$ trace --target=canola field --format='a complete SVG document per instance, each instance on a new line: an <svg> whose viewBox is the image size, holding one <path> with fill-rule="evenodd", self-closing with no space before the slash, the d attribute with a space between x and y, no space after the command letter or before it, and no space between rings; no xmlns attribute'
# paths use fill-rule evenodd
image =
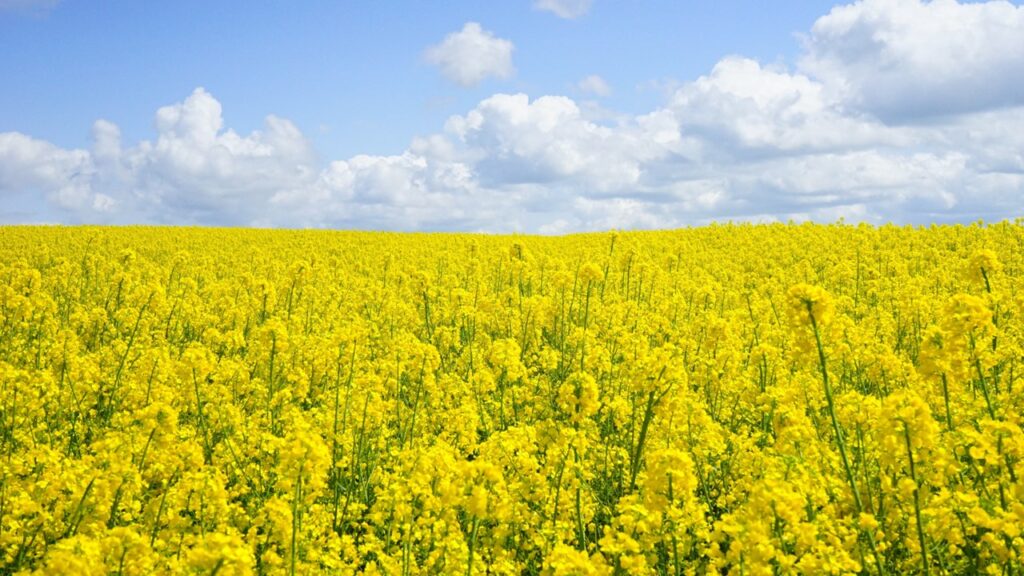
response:
<svg viewBox="0 0 1024 576"><path fill-rule="evenodd" d="M1021 222L971 226L723 225L664 232L597 233L556 237L148 228L5 227L0 234L0 574L441 574L483 574L1024 574L1024 227Z"/></svg>

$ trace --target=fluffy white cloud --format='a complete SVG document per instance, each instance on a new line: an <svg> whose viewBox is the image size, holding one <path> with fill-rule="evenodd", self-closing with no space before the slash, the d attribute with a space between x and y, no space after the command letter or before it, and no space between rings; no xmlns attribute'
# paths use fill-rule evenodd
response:
<svg viewBox="0 0 1024 576"><path fill-rule="evenodd" d="M1024 8L1002 0L980 3L960 3L953 0L863 0L853 4L838 6L814 24L806 41L806 53L800 63L802 70L818 78L849 105L875 114L889 121L901 121L987 109L995 106L1024 105Z"/></svg>
<svg viewBox="0 0 1024 576"><path fill-rule="evenodd" d="M887 144L908 144L906 136L890 129L876 120L844 111L841 103L828 97L822 84L803 75L765 68L755 61L743 58L729 57L719 62L709 74L679 88L670 100L669 108L674 111L685 131L699 134L720 148L734 154L747 152L787 154L798 151L842 148L846 149Z"/></svg>
<svg viewBox="0 0 1024 576"><path fill-rule="evenodd" d="M746 220L827 219L925 221L989 219L1019 215L1024 186L1024 108L991 111L924 128L897 129L846 116L808 96L821 93L812 81L780 71L767 71L752 96L726 81L708 90L722 71L710 75L683 86L665 108L607 126L591 121L570 98L550 96L530 100L525 94L492 95L467 113L449 119L444 132L414 141L406 152L391 156L360 155L319 166L302 134L288 121L268 116L265 129L243 136L223 128L219 102L200 88L183 102L157 111L157 138L124 148L116 125L98 120L91 150L67 150L18 133L0 134L0 197L36 192L66 221L119 221L405 229L514 230L551 232L614 227L666 227L724 219ZM844 129L861 126L864 137L843 148L832 135L837 124ZM708 112L704 100L732 102L720 112ZM749 107L737 115L733 104Z"/></svg>
<svg viewBox="0 0 1024 576"><path fill-rule="evenodd" d="M176 213L193 213L198 217L206 211L228 212L236 222L246 222L257 214L252 208L262 209L261 204L281 189L311 182L317 177L314 154L306 139L290 121L271 115L266 118L264 129L243 137L231 130L224 130L220 103L204 90L198 89L182 103L158 109L156 116L158 136L155 142L145 142L124 154L124 162L132 169L134 185L150 192L145 200Z"/></svg>
<svg viewBox="0 0 1024 576"><path fill-rule="evenodd" d="M483 101L466 115L450 118L445 128L462 146L463 154L474 163L478 177L485 185L498 186L513 184L558 184L571 187L584 187L597 193L634 188L639 185L643 164L665 152L651 133L639 124L615 127L602 126L585 119L574 100L561 96L545 96L530 102L526 94L498 94Z"/></svg>
<svg viewBox="0 0 1024 576"><path fill-rule="evenodd" d="M611 92L611 88L601 76L597 75L591 75L586 77L577 83L577 88L583 93L601 97L608 96Z"/></svg>
<svg viewBox="0 0 1024 576"><path fill-rule="evenodd" d="M118 207L125 218L158 222L251 223L266 209L266 201L281 189L311 184L318 177L313 151L299 130L289 121L268 115L264 129L244 137L223 128L220 103L200 87L183 102L159 109L156 114L157 139L123 149L118 126L100 119L93 126L93 150L65 150L18 133L0 133L0 193L29 192L45 195L55 207L72 212L69 219L94 219L90 211L112 212Z"/></svg>
<svg viewBox="0 0 1024 576"><path fill-rule="evenodd" d="M81 213L99 213L111 211L115 203L109 195L92 191L92 181L97 171L91 154L84 150L65 150L47 142L18 133L0 133L0 194L5 191L33 194L42 194L49 203L60 210Z"/></svg>
<svg viewBox="0 0 1024 576"><path fill-rule="evenodd" d="M442 74L450 80L466 87L475 85L488 77L505 78L511 77L515 71L512 61L513 43L508 40L496 37L492 32L485 30L477 22L467 22L460 31L448 34L439 44L426 48L425 57L428 62L439 67Z"/></svg>
<svg viewBox="0 0 1024 576"><path fill-rule="evenodd" d="M592 4L592 0L535 0L533 4L535 9L551 12L559 17L566 19L573 19L582 16L588 12Z"/></svg>
<svg viewBox="0 0 1024 576"><path fill-rule="evenodd" d="M156 114L157 137L155 141L144 141L129 149L121 149L116 127L101 121L94 129L94 159L105 162L105 169L99 174L105 189L120 190L126 202L156 221L206 222L216 220L237 224L250 223L260 218L268 199L282 189L309 185L318 177L315 156L307 140L290 121L271 115L266 118L264 129L244 136L223 128L220 103L202 88L197 88L184 102L160 108Z"/></svg>

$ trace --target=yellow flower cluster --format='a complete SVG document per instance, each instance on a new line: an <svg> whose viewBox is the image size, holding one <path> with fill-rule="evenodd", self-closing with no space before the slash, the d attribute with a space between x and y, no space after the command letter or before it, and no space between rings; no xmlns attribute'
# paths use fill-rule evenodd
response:
<svg viewBox="0 0 1024 576"><path fill-rule="evenodd" d="M676 231L548 237L148 228L0 227L0 572L7 574L472 574L517 575L1024 573L1024 227L1019 223L968 226L722 225Z"/></svg>

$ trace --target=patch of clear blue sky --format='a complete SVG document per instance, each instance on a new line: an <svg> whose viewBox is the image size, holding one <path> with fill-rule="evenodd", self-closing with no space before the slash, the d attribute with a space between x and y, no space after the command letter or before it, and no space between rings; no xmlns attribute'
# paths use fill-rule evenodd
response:
<svg viewBox="0 0 1024 576"><path fill-rule="evenodd" d="M792 65L801 48L796 34L806 32L835 2L684 1L595 0L590 13L572 21L532 9L530 1L219 2L194 0L163 2L65 0L45 16L0 12L0 131L17 131L67 147L88 147L92 122L103 117L121 126L125 145L154 137L153 118L156 108L183 100L196 86L203 86L223 104L225 125L243 134L260 127L267 113L293 120L327 161L360 153L393 154L403 151L413 136L438 132L449 115L464 113L485 97L498 92L526 92L533 98L550 93L581 98L572 85L589 74L600 74L615 91L601 105L618 112L649 112L665 95L650 86L655 82L691 80L708 72L721 57L733 54ZM488 80L469 90L447 82L422 59L423 50L471 20L515 44L516 77L507 81Z"/></svg>

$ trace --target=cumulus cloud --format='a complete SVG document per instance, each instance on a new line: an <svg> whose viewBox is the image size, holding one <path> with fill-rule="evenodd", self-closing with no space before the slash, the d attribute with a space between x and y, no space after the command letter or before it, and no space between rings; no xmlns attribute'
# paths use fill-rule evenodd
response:
<svg viewBox="0 0 1024 576"><path fill-rule="evenodd" d="M843 109L842 103L829 98L823 85L803 75L763 67L757 62L746 58L729 57L720 61L709 74L679 88L671 98L669 105L687 132L700 134L717 147L734 154L749 152L787 154L797 151L874 146L885 144L907 144L907 136L890 129L873 118L851 113Z"/></svg>
<svg viewBox="0 0 1024 576"><path fill-rule="evenodd" d="M161 108L156 112L157 139L153 142L144 142L125 153L122 161L130 168L132 188L140 188L149 192L141 201L176 214L188 214L200 220L206 212L227 214L235 222L247 222L256 215L251 211L283 188L307 184L317 177L314 154L307 140L290 121L271 115L265 118L264 129L244 136L223 128L221 104L212 96L200 87L183 102Z"/></svg>
<svg viewBox="0 0 1024 576"><path fill-rule="evenodd" d="M86 150L65 150L47 142L18 133L0 133L0 191L18 191L42 195L53 206L63 212L101 213L110 211L115 203L109 195L93 191L91 184L97 170L92 155Z"/></svg>
<svg viewBox="0 0 1024 576"><path fill-rule="evenodd" d="M577 82L577 89L586 94L602 97L607 96L611 94L611 88L601 76L597 75L590 75Z"/></svg>
<svg viewBox="0 0 1024 576"><path fill-rule="evenodd" d="M1024 103L1004 98L959 109L944 91L906 92L906 98L931 98L921 108L936 111L925 123L905 113L884 112L840 65L819 69L807 62L818 54L837 54L817 24L805 59L791 69L736 56L725 57L703 76L679 84L660 106L645 114L596 115L567 95L493 94L463 113L452 116L437 133L414 139L407 148L391 155L362 155L321 163L303 134L288 120L268 115L262 129L242 136L224 125L220 102L202 89L156 112L156 138L126 145L116 124L97 120L90 149L65 149L21 133L0 133L0 204L20 206L20 213L0 212L0 219L268 225L356 228L565 232L588 229L669 227L718 221L852 220L878 223L995 220L1024 215ZM879 8L870 0L848 7L851 11ZM25 216L27 209L42 204L46 210ZM917 65L895 62L912 73ZM837 17L838 8L818 22Z"/></svg>
<svg viewBox="0 0 1024 576"><path fill-rule="evenodd" d="M800 63L801 69L819 79L849 105L896 122L1024 104L1024 7L1001 1L978 3L960 3L953 0L863 0L853 4L837 6L815 23L805 41L806 52Z"/></svg>
<svg viewBox="0 0 1024 576"><path fill-rule="evenodd" d="M306 139L291 122L271 115L265 119L265 129L243 136L223 128L220 102L200 87L181 103L161 108L156 113L157 138L123 149L119 127L102 119L93 125L93 145L91 150L65 150L18 133L0 133L0 192L28 191L47 197L55 207L67 211L70 220L90 220L95 216L90 212L112 212L118 207L125 217L156 222L251 223L265 207L265 201L282 188L305 185L316 180L315 157Z"/></svg>
<svg viewBox="0 0 1024 576"><path fill-rule="evenodd" d="M632 188L638 185L642 164L663 152L640 125L611 128L586 120L574 100L561 96L544 96L531 102L526 94L498 94L483 101L465 116L456 116L447 121L446 130L462 145L464 154L473 161L479 179L489 185L561 183L566 186L585 187L596 192Z"/></svg>
<svg viewBox="0 0 1024 576"><path fill-rule="evenodd" d="M437 66L445 77L458 84L467 87L473 86L490 77L503 79L511 77L515 71L512 61L513 43L508 40L496 37L492 32L483 29L479 23L467 22L460 31L448 34L440 44L429 47L425 52L425 57L428 62Z"/></svg>
<svg viewBox="0 0 1024 576"><path fill-rule="evenodd" d="M575 19L587 13L591 6L593 0L535 0L533 4L535 9L550 12L561 18L568 19Z"/></svg>
<svg viewBox="0 0 1024 576"><path fill-rule="evenodd" d="M386 156L359 155L347 160L332 162L322 173L312 189L297 189L276 195L270 202L275 210L287 215L286 220L292 225L370 229L415 229L456 230L495 229L502 218L502 211L510 209L509 199L478 187L468 166L457 162L448 162L407 151L402 155Z"/></svg>

